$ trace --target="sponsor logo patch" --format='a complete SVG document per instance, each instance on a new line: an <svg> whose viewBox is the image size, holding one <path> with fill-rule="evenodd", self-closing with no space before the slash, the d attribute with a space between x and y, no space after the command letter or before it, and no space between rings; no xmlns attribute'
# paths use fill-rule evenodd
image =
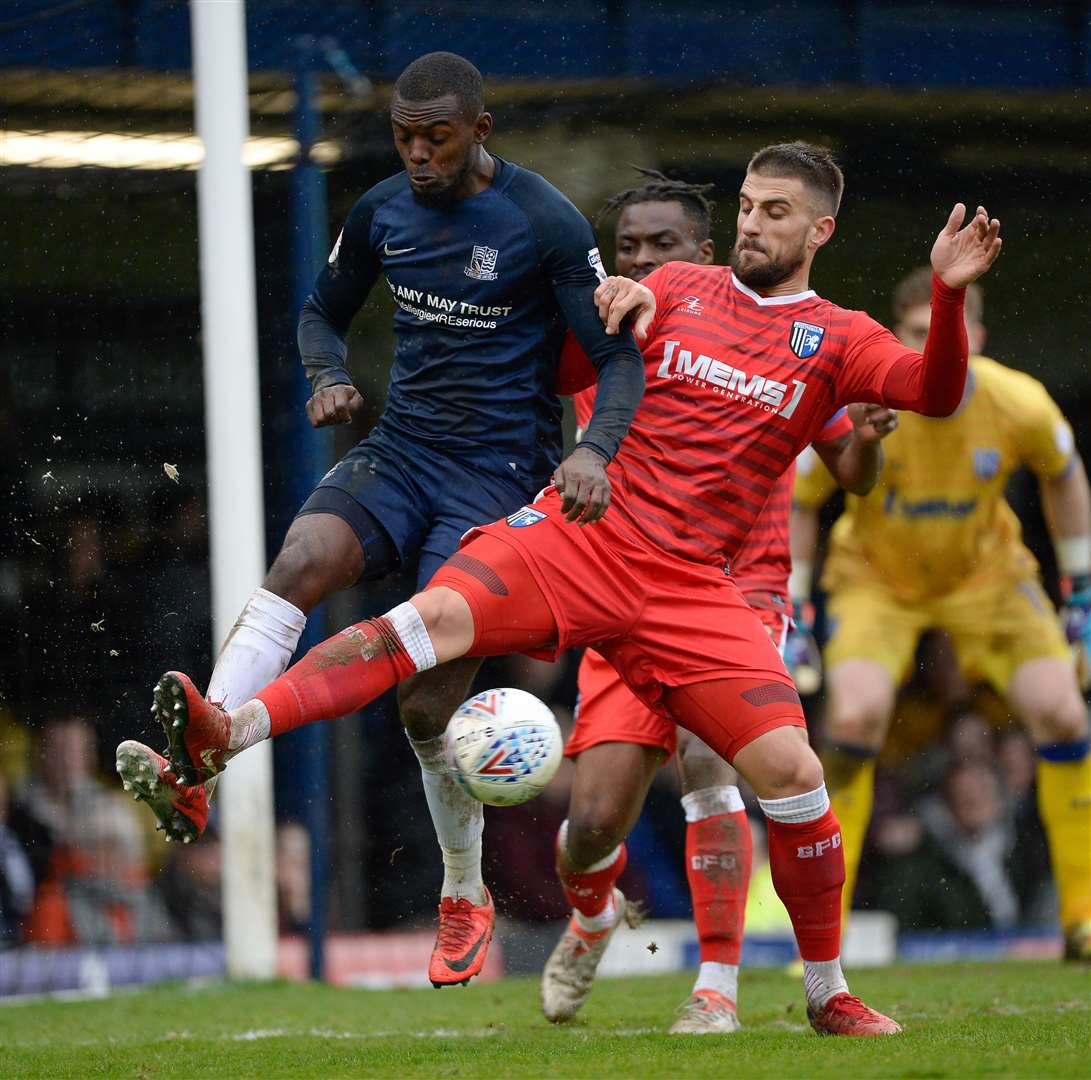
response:
<svg viewBox="0 0 1091 1080"><path fill-rule="evenodd" d="M506 522L510 527L519 528L531 526L543 520L547 515L540 511L528 506L524 506L519 510L513 513L506 518Z"/></svg>
<svg viewBox="0 0 1091 1080"><path fill-rule="evenodd" d="M792 351L799 359L808 359L817 353L824 338L825 328L799 320L795 320L792 325L789 342Z"/></svg>

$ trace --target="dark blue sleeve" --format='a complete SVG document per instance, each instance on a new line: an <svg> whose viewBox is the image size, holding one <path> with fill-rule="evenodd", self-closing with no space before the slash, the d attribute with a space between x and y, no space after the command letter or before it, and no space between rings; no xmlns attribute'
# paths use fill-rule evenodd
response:
<svg viewBox="0 0 1091 1080"><path fill-rule="evenodd" d="M330 255L300 313L297 336L302 361L313 393L332 385L351 384L352 380L346 368L347 354L346 334L354 316L362 306L381 271L379 259L371 247L370 234L374 213L390 194L383 190L389 183L385 182L367 192L352 209Z"/></svg>
<svg viewBox="0 0 1091 1080"><path fill-rule="evenodd" d="M616 336L607 335L594 301L594 292L604 274L593 230L587 220L569 200L539 177L524 172L512 185L509 193L526 215L535 234L542 270L572 331L598 373L597 390L594 411L579 445L597 450L607 460L611 460L628 430L644 389L644 362L631 333L626 327Z"/></svg>

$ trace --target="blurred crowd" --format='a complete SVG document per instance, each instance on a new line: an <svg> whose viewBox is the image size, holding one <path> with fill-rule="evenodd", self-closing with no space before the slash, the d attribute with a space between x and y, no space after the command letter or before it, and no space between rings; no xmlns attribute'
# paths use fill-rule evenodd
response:
<svg viewBox="0 0 1091 1080"><path fill-rule="evenodd" d="M28 529L9 519L0 564L0 607L19 638L0 660L0 937L3 946L213 939L221 934L220 852L215 821L199 844L166 846L145 808L126 799L112 771L113 747L144 719L146 690L165 663L202 673L210 670L206 521L200 489L161 479L141 512L65 498L63 475ZM890 741L880 761L874 814L856 893L856 906L893 911L903 928L963 929L1053 924L1056 912L1045 842L1036 809L1032 747L995 697L962 682L943 639L932 635L923 642L916 675L902 693ZM362 892L330 902L333 929L426 925L432 918L440 868L416 765L386 702L358 722L364 766L354 802L333 806L334 815L358 823L363 845ZM514 920L534 924L566 915L552 867L554 838L566 811L570 778L567 763L544 795L521 808L487 811L486 873L503 912ZM690 916L683 861L684 825L673 762L663 767L632 839L624 888L660 918ZM309 837L303 824L287 818L277 828L277 874L282 930L302 932L310 915ZM574 709L576 656L551 665L515 658L489 662L480 685L520 685L541 696L567 725ZM755 897L772 895L759 854L753 880ZM821 698L806 701L816 737L821 729ZM763 928L762 915L777 906L755 902L751 929ZM331 878L345 869L334 844ZM762 849L760 814L753 815L757 852Z"/></svg>

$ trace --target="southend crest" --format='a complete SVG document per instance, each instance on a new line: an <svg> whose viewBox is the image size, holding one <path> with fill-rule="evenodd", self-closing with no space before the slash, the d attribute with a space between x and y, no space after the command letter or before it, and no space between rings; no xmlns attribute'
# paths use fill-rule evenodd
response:
<svg viewBox="0 0 1091 1080"><path fill-rule="evenodd" d="M496 265L499 251L490 247L481 245L474 245L469 263L464 269L466 275L479 280L488 281L497 280Z"/></svg>
<svg viewBox="0 0 1091 1080"><path fill-rule="evenodd" d="M793 322L790 334L790 346L793 353L800 359L808 359L817 353L824 338L825 328L802 321L797 320Z"/></svg>
<svg viewBox="0 0 1091 1080"><path fill-rule="evenodd" d="M506 518L507 523L510 527L517 528L532 526L545 518L546 514L529 506L525 506L513 513Z"/></svg>
<svg viewBox="0 0 1091 1080"><path fill-rule="evenodd" d="M979 448L973 451L973 470L976 477L982 481L988 481L996 477L1000 469L1001 457L999 449Z"/></svg>

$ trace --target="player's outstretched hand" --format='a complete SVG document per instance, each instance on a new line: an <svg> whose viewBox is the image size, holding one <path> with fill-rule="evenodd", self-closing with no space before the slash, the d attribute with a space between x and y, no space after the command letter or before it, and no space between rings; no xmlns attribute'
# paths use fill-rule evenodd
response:
<svg viewBox="0 0 1091 1080"><path fill-rule="evenodd" d="M610 482L606 472L606 462L600 454L590 448L578 446L557 468L553 475L553 485L562 499L562 510L566 515L566 521L575 521L582 526L596 522L605 515L610 501Z"/></svg>
<svg viewBox="0 0 1091 1080"><path fill-rule="evenodd" d="M595 300L600 317L604 323L607 335L616 335L626 316L633 315L633 332L638 341L644 341L655 314L656 306L655 296L647 287L627 278L619 276L610 276L600 283L595 292Z"/></svg>
<svg viewBox="0 0 1091 1080"><path fill-rule="evenodd" d="M313 427L318 428L351 422L353 416L363 405L363 399L355 387L347 384L338 384L321 389L315 393L306 404L307 415Z"/></svg>
<svg viewBox="0 0 1091 1080"><path fill-rule="evenodd" d="M960 229L966 214L966 206L958 202L954 207L946 224L937 237L931 253L931 265L936 274L951 288L964 288L986 272L999 255L1003 243L999 235L1000 223L996 218L990 219L984 207L979 206L970 222Z"/></svg>
<svg viewBox="0 0 1091 1080"><path fill-rule="evenodd" d="M864 403L854 403L847 407L848 415L854 426L855 434L864 443L875 443L889 435L898 426L898 416L895 411L881 405Z"/></svg>

